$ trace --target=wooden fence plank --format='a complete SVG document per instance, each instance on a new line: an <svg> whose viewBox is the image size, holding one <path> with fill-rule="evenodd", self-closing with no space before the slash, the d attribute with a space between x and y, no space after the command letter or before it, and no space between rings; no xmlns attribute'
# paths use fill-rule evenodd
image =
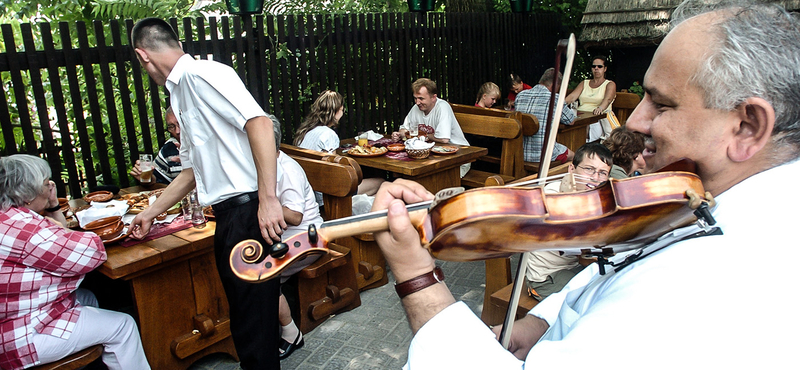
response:
<svg viewBox="0 0 800 370"><path fill-rule="evenodd" d="M1 27L9 63L9 71L16 104L17 111L22 129L24 141L20 148L22 152L34 155L38 155L38 149L33 131L32 123L29 111L25 86L23 82L20 65L20 60L25 57L17 52L16 47L13 30L10 24L2 24Z"/></svg>
<svg viewBox="0 0 800 370"><path fill-rule="evenodd" d="M92 163L96 170L99 164L100 169L99 173L106 179L111 179L111 173L108 147L105 140L102 116L99 104L99 99L93 65L90 58L83 58L82 68L84 76L87 98L91 114L91 120L94 131L94 146L97 151L97 161ZM88 39L88 35L85 23L79 22L76 23L79 46L81 52L80 56L86 56L91 53ZM87 170L87 181L90 189L94 188L97 184L97 180L94 176L90 178Z"/></svg>
<svg viewBox="0 0 800 370"><path fill-rule="evenodd" d="M53 108L56 113L56 118L59 130L60 140L59 144L61 157L59 161L58 167L61 167L59 162L63 161L68 177L66 185L59 173L53 173L51 178L55 179L59 196L66 196L68 186L70 194L80 194L80 187L77 181L68 182L68 178L77 179L78 177L77 165L67 116L66 107L56 53L51 31L51 27L49 23L40 23L40 33L42 37L42 44L47 58L47 62L48 79L50 83L53 102Z"/></svg>
<svg viewBox="0 0 800 370"><path fill-rule="evenodd" d="M95 38L97 41L99 60L98 66L100 67L102 77L102 84L104 93L109 131L105 134L111 136L113 151L112 153L115 160L116 167L119 177L124 177L127 172L127 162L122 141L120 125L117 112L117 107L114 94L114 88L111 77L110 68L111 63L103 49L107 49L105 38L103 22L98 21L94 21ZM105 184L115 184L115 178L111 172L103 179Z"/></svg>

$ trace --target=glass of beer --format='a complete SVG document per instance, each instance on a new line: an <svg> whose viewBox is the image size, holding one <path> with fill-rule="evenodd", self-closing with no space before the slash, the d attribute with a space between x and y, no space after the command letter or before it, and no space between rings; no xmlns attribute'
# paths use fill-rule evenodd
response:
<svg viewBox="0 0 800 370"><path fill-rule="evenodd" d="M140 177L140 182L148 184L153 182L153 156L150 154L140 154L139 163L140 168L141 172Z"/></svg>

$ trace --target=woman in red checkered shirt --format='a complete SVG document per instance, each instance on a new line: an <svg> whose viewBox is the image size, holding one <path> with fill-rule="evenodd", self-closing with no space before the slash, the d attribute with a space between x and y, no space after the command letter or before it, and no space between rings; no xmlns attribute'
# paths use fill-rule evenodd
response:
<svg viewBox="0 0 800 370"><path fill-rule="evenodd" d="M99 237L93 233L72 231L63 227L65 220L59 209L54 183L50 180L51 170L43 159L32 155L19 154L0 158L0 255L0 368L10 370L23 369L36 365L55 361L96 344L102 344L104 348L102 359L109 369L149 369L134 320L129 315L96 308L97 302L91 293L78 287L86 274L101 265L107 258L104 247Z"/></svg>

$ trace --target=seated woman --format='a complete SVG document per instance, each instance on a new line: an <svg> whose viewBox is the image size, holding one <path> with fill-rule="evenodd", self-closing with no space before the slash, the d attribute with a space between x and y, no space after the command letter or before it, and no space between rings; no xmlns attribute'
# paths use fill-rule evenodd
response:
<svg viewBox="0 0 800 370"><path fill-rule="evenodd" d="M591 67L592 79L588 79L577 85L576 87L565 99L566 104L571 104L577 100L581 104L577 107L578 112L590 112L595 115L606 113L612 110L612 103L616 96L616 85L613 81L606 79L606 74L608 70L608 61L605 56L599 55L592 58L593 62ZM609 132L604 132L603 123L598 122L590 125L588 142L594 142L602 137Z"/></svg>
<svg viewBox="0 0 800 370"><path fill-rule="evenodd" d="M492 108L495 104L500 95L500 89L495 83L491 82L486 82L480 88L477 96L475 106L485 108Z"/></svg>
<svg viewBox="0 0 800 370"><path fill-rule="evenodd" d="M46 161L36 156L18 154L0 158L0 231L4 236L0 241L0 304L5 308L0 315L0 333L4 354L0 358L0 368L11 370L21 369L55 361L94 345L103 344L102 360L109 369L150 369L144 353L135 321L129 315L96 308L97 302L92 293L78 288L87 273L101 265L108 258L101 239L95 233L72 231L62 227L67 222L59 209L54 182L50 180L51 171Z"/></svg>
<svg viewBox="0 0 800 370"><path fill-rule="evenodd" d="M334 152L340 145L339 137L333 129L337 126L344 114L343 97L336 91L326 90L319 96L311 106L311 110L296 131L294 145L302 148L325 152ZM374 196L384 180L377 178L364 178L358 188L358 194Z"/></svg>
<svg viewBox="0 0 800 370"><path fill-rule="evenodd" d="M611 132L608 138L602 142L612 153L613 165L609 174L609 178L621 179L633 176L636 172L644 169L646 165L643 155L645 147L644 135L636 132L628 131L624 126L615 129Z"/></svg>

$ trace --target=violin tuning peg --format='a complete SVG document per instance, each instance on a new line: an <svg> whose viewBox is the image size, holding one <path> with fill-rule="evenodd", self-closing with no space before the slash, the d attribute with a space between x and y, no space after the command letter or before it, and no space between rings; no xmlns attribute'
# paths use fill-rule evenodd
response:
<svg viewBox="0 0 800 370"><path fill-rule="evenodd" d="M276 259L279 259L284 257L288 251L290 247L286 244L281 242L279 243L274 243L269 249L269 255Z"/></svg>
<svg viewBox="0 0 800 370"><path fill-rule="evenodd" d="M309 242L312 246L316 244L318 240L318 236L316 228L314 224L310 224L312 225L309 225L307 235Z"/></svg>

